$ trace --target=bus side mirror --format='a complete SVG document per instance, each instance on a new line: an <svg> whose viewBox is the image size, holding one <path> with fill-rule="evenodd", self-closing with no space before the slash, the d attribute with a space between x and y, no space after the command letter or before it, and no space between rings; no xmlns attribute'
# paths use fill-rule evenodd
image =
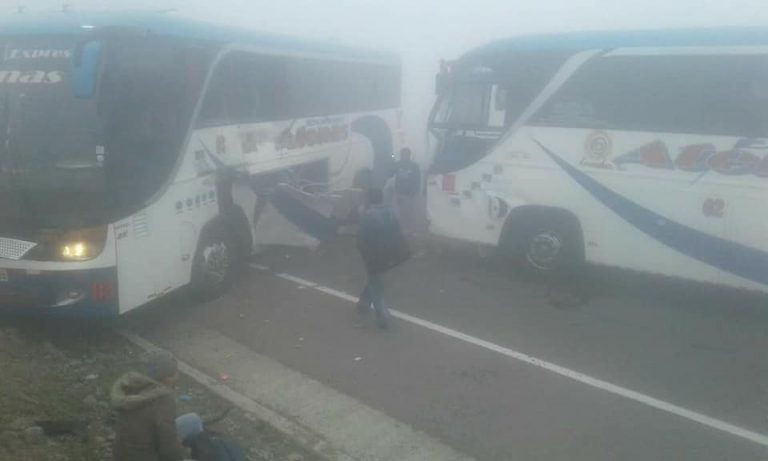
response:
<svg viewBox="0 0 768 461"><path fill-rule="evenodd" d="M72 78L73 92L76 98L87 99L94 97L97 88L99 65L103 48L101 41L89 41L77 47L75 51L74 57Z"/></svg>

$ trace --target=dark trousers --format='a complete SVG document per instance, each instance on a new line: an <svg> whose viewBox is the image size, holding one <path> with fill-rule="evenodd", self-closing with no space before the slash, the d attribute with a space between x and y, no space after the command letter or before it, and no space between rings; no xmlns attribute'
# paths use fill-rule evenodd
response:
<svg viewBox="0 0 768 461"><path fill-rule="evenodd" d="M385 303L384 299L382 273L372 274L369 273L367 283L359 298L357 305L357 309L362 313L367 313L372 304L376 313L378 327L388 328L391 318L388 308Z"/></svg>

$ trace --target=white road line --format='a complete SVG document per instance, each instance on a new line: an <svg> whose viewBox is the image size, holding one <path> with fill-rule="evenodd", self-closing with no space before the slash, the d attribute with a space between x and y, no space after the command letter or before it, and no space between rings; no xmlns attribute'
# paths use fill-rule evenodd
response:
<svg viewBox="0 0 768 461"><path fill-rule="evenodd" d="M768 447L768 436L713 418L679 406L584 374L567 368L496 344L420 318L395 310L391 310L392 316L416 325L483 348L546 370L567 378L593 387L684 418L749 441ZM310 288L353 303L357 301L357 297L292 275L281 273L272 273L276 276L308 288ZM266 266L251 265L255 270L270 271Z"/></svg>

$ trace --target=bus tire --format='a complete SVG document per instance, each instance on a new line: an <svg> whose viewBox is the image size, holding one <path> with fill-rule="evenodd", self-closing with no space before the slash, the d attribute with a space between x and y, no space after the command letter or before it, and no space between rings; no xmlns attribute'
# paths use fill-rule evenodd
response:
<svg viewBox="0 0 768 461"><path fill-rule="evenodd" d="M238 269L241 265L238 241L231 229L222 222L217 222L205 228L200 238L193 262L191 282L191 290L194 297L200 300L210 300L219 296L228 290L235 278Z"/></svg>
<svg viewBox="0 0 768 461"><path fill-rule="evenodd" d="M553 211L549 211L523 214L512 218L507 229L504 244L507 253L511 255L524 273L541 278L549 278L573 275L584 262L584 243L580 224L577 218L568 212Z"/></svg>

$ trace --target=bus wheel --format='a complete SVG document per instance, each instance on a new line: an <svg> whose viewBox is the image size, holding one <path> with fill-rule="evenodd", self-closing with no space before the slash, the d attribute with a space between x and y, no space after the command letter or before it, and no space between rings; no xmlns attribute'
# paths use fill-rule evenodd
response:
<svg viewBox="0 0 768 461"><path fill-rule="evenodd" d="M555 215L532 220L527 223L523 224L524 228L520 229L514 251L516 258L525 272L536 276L547 277L567 275L578 267L583 260L583 243L581 239L581 232L579 224L569 217Z"/></svg>
<svg viewBox="0 0 768 461"><path fill-rule="evenodd" d="M238 266L237 247L236 241L231 231L223 225L217 225L205 231L200 240L193 264L192 283L192 290L195 296L204 300L212 299L220 295L230 287L234 278Z"/></svg>

